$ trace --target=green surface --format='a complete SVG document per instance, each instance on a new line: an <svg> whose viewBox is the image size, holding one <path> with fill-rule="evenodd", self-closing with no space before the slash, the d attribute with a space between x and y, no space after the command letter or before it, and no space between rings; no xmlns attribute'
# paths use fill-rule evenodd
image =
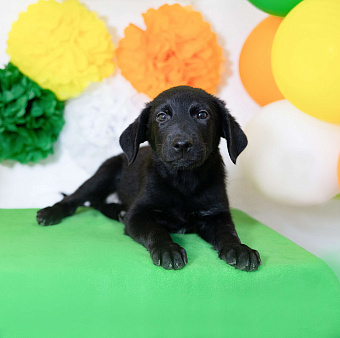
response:
<svg viewBox="0 0 340 338"><path fill-rule="evenodd" d="M173 235L174 240L187 249L189 263L184 269L177 271L168 271L153 265L146 249L123 234L123 225L106 218L94 210L83 211L55 226L43 227L37 225L35 219L36 210L0 210L0 338L31 338L142 337L149 338L176 337L259 337L263 338L270 337L340 337L340 288L339 281L325 263L289 240L237 210L232 212L241 240L260 252L263 264L257 272L248 273L236 270L217 258L217 254L210 246L196 235Z"/></svg>

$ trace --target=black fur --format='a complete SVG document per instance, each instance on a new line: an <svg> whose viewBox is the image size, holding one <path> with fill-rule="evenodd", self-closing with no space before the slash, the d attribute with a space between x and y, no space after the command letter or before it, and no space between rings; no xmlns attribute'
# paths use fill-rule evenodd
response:
<svg viewBox="0 0 340 338"><path fill-rule="evenodd" d="M183 86L172 88L162 93L146 106L140 115L121 135L120 143L124 153L105 161L92 178L85 182L77 191L53 206L40 210L36 216L40 225L50 225L58 223L65 217L72 215L78 207L89 201L91 205L107 216L117 220L124 215L125 232L139 243L145 246L150 253L153 263L167 269L179 269L185 266L187 262L186 250L172 241L170 233L197 233L217 250L220 258L236 268L247 271L257 270L261 262L258 252L241 243L235 229L230 213L225 183L225 169L218 147L221 137L226 139L230 156L234 163L247 144L247 139L237 122L229 113L222 101L200 89ZM116 191L121 203L106 203L106 197ZM139 145L147 140L150 146L139 149Z"/></svg>

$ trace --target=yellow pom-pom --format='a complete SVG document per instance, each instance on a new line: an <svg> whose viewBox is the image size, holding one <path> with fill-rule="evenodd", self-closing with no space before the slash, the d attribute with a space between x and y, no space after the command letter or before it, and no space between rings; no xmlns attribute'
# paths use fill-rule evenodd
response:
<svg viewBox="0 0 340 338"><path fill-rule="evenodd" d="M89 11L76 0L69 0L59 3L53 0L41 0L34 4L30 5L26 12L21 13L18 20L12 25L12 29L9 35L7 52L11 58L11 62L17 66L21 72L36 82L42 87L53 91L61 101L76 96L92 82L100 81L113 73L114 67L113 59L114 55L114 47L105 25L98 17L96 13Z"/></svg>

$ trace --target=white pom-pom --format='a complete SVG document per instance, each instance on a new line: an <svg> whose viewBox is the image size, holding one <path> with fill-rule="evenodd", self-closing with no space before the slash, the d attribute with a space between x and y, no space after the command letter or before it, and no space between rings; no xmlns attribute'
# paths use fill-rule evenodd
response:
<svg viewBox="0 0 340 338"><path fill-rule="evenodd" d="M119 143L119 137L123 131L139 114L149 100L147 96L137 93L125 79L121 76L116 74L115 76L105 79L100 84L95 84L90 87L80 96L74 99L67 101L65 109L65 118L66 122L60 137L62 145L69 151L72 157L78 165L85 169L88 173L93 174L104 161L109 158L122 152Z"/></svg>
<svg viewBox="0 0 340 338"><path fill-rule="evenodd" d="M316 119L302 112L285 99L270 104L264 107L254 116L245 129L249 143L244 152L240 157L240 163L247 178L265 195L281 203L293 205L309 205L320 204L330 199L339 192L336 171L338 158L340 150L340 126L329 124Z"/></svg>

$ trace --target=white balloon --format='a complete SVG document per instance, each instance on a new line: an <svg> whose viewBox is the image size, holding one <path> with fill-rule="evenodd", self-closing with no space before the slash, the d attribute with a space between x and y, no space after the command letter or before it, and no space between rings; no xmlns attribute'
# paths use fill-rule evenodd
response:
<svg viewBox="0 0 340 338"><path fill-rule="evenodd" d="M291 205L314 205L324 203L340 192L337 181L337 163L340 151L340 126L326 123L312 117L302 112L285 99L267 105L254 115L245 129L249 142L247 147L240 157L240 163L245 175L253 185L259 189L262 193L278 202Z"/></svg>
<svg viewBox="0 0 340 338"><path fill-rule="evenodd" d="M122 152L119 143L119 138L124 129L136 118L144 107L146 102L150 100L146 95L137 93L133 87L121 75L117 74L114 76L103 80L101 83L92 85L78 97L67 101L65 109L65 125L61 133L60 137L62 145L67 149L76 163L90 174L93 174L104 161L112 156Z"/></svg>

